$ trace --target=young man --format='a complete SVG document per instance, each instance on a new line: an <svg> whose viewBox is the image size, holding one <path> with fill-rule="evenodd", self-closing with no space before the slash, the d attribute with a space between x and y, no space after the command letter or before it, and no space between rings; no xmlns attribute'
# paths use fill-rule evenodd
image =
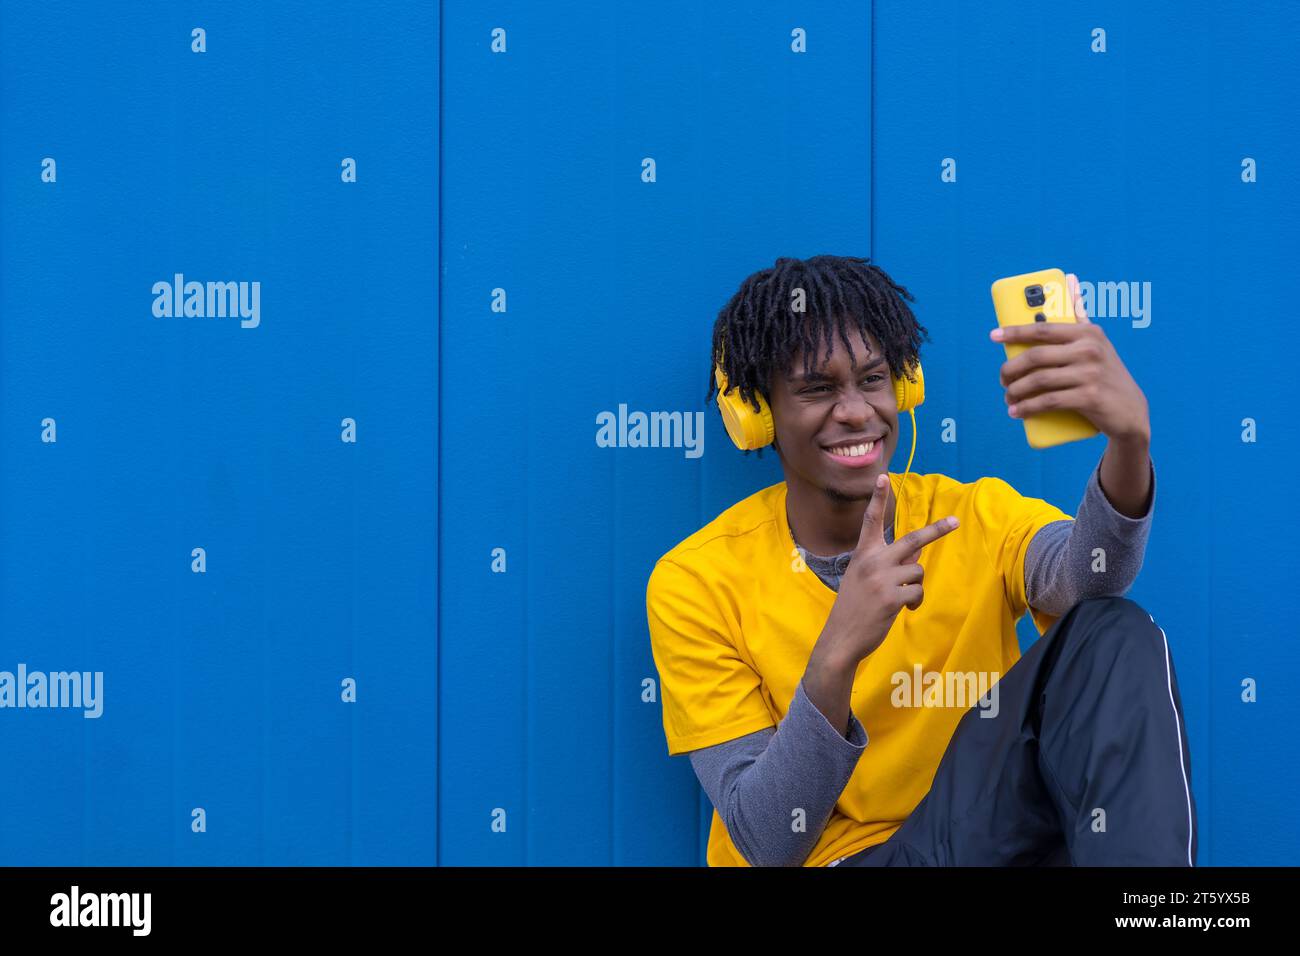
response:
<svg viewBox="0 0 1300 956"><path fill-rule="evenodd" d="M785 479L743 499L659 558L648 581L647 610L669 754L687 754L715 809L707 850L708 865L1195 865L1196 831L1190 760L1173 665L1163 631L1143 608L1124 596L1141 566L1153 510L1155 478L1146 400L1099 326L1088 322L1074 275L1068 277L1078 324L1043 323L1006 330L1003 340L1036 345L1002 366L1001 381L1014 418L1049 409L1075 409L1108 437L1074 518L1044 500L1022 496L997 476L964 483L940 474L893 475L886 469L899 442L899 400L925 333L906 303L914 298L866 258L819 256L805 261L783 258L745 281L714 324L712 364L756 413L770 410L770 427ZM1022 658L1014 624L1028 610L1042 636Z"/></svg>

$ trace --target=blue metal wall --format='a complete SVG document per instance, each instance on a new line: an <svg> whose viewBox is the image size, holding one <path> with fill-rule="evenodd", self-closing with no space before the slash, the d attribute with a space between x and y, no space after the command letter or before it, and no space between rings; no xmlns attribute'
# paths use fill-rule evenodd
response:
<svg viewBox="0 0 1300 956"><path fill-rule="evenodd" d="M94 720L66 710L0 710L0 864L430 864L436 861L438 332L438 9L412 3L383 9L279 4L86 4L5 4L0 18L0 476L0 670L103 672L103 715ZM260 320L154 316L152 286L179 273L191 281L260 281ZM57 181L41 181L43 158L57 160ZM206 53L192 52L192 29L206 30ZM192 572L193 548L206 549L206 572ZM42 441L44 418L56 421L57 442ZM356 183L342 181L344 159L356 160ZM342 701L346 678L356 680L356 703ZM345 418L355 421L356 442L343 442ZM195 808L204 811L207 832L193 832Z"/></svg>
<svg viewBox="0 0 1300 956"><path fill-rule="evenodd" d="M685 864L702 862L709 807L685 760L667 758L645 622L644 585L655 558L741 497L782 477L774 455L742 457L704 403L711 321L742 279L782 255L869 254L910 290L930 335L914 471L999 476L1074 513L1104 437L1036 453L1004 410L988 285L999 276L1057 265L1089 282L1151 283L1147 318L1097 317L1150 401L1159 488L1146 565L1132 593L1170 636L1188 720L1203 865L1297 863L1289 800L1300 781L1290 737L1298 656L1285 623L1296 569L1282 483L1294 468L1294 414L1279 298L1300 209L1286 164L1298 152L1290 46L1300 15L1280 2L1233 14L1203 3L924 4L487 4L450 1L300 9L284 4L2 7L0 27L0 669L103 671L103 714L0 708L0 864ZM153 316L151 286L178 273L199 281L260 281L261 320ZM597 418L621 411L705 412L703 450L600 446ZM1243 158L1257 160L1258 182L1242 182ZM193 28L206 29L207 52L191 52ZM57 182L42 182L43 158L57 160ZM1241 701L1244 679L1258 682L1258 702ZM1257 422L1258 441L1242 442L1243 418Z"/></svg>

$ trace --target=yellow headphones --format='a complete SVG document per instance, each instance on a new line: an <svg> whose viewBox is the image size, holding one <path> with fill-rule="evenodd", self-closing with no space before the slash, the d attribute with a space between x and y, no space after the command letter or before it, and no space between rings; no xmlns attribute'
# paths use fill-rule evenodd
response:
<svg viewBox="0 0 1300 956"><path fill-rule="evenodd" d="M766 446L775 439L775 426L769 405L761 392L755 391L754 395L759 405L759 411L755 412L751 405L743 400L738 389L727 395L728 383L720 361L715 368L715 379L718 388L717 401L728 434L740 450L751 450ZM908 411L913 423L912 444L907 467L900 483L901 490L911 466L916 444L916 428L914 408L924 403L924 379L920 362L911 366L916 378L914 382L905 377L890 376L899 412Z"/></svg>

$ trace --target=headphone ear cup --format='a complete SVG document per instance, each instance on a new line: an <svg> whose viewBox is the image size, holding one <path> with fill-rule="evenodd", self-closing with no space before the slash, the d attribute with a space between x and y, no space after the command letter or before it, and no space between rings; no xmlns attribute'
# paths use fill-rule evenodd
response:
<svg viewBox="0 0 1300 956"><path fill-rule="evenodd" d="M924 379L921 365L918 361L912 368L916 381L909 381L905 376L894 378L895 393L899 412L907 412L924 403Z"/></svg>
<svg viewBox="0 0 1300 956"><path fill-rule="evenodd" d="M742 399L738 390L727 394L728 382L720 364L715 369L715 380L718 387L717 400L727 433L737 447L742 450L753 450L770 444L775 436L774 420L767 402L761 392L755 395L761 409L756 413L751 405Z"/></svg>

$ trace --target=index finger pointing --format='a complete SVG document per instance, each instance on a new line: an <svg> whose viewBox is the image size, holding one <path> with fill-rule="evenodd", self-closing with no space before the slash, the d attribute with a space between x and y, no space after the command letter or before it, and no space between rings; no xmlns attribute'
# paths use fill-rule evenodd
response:
<svg viewBox="0 0 1300 956"><path fill-rule="evenodd" d="M922 548L956 529L959 525L958 519L954 516L949 516L922 528L914 530L895 540L891 546L896 552L901 564L903 558L909 558L914 555L918 555Z"/></svg>
<svg viewBox="0 0 1300 956"><path fill-rule="evenodd" d="M886 500L889 492L888 473L883 473L877 476L872 496L864 512L857 550L872 550L885 546L883 519Z"/></svg>

